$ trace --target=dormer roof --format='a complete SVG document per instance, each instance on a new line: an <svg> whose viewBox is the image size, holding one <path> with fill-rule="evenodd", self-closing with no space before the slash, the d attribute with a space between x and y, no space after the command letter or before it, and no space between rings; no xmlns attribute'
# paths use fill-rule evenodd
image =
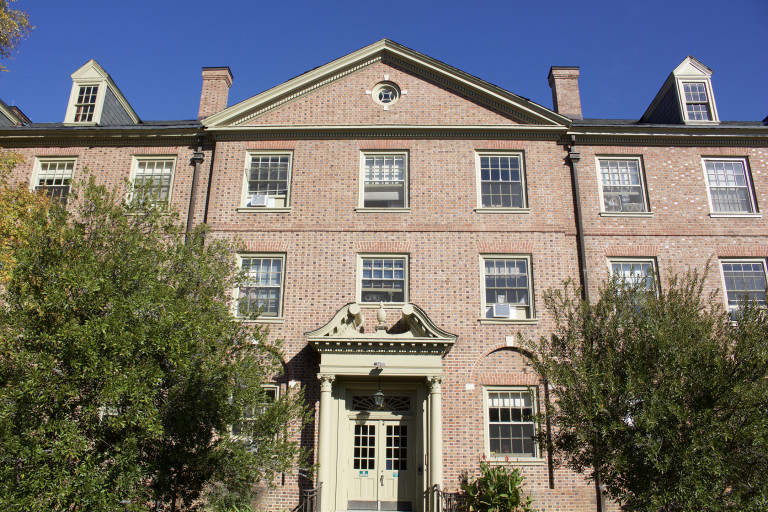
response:
<svg viewBox="0 0 768 512"><path fill-rule="evenodd" d="M91 126L123 126L141 123L140 119L110 76L95 60L91 59L71 75L73 82L71 93L65 117L65 124Z"/></svg>
<svg viewBox="0 0 768 512"><path fill-rule="evenodd" d="M383 39L375 43L305 73L284 83L207 117L202 123L209 129L244 127L255 118L332 84L337 83L352 74L380 62L388 63L423 77L445 89L487 108L499 112L520 124L535 125L542 127L559 127L571 125L569 119L527 99L484 81L474 76L390 40Z"/></svg>
<svg viewBox="0 0 768 512"><path fill-rule="evenodd" d="M9 106L0 99L0 127L5 127L18 126L30 123L30 120L17 107Z"/></svg>
<svg viewBox="0 0 768 512"><path fill-rule="evenodd" d="M719 124L719 118L717 112L711 81L712 70L694 57L688 56L671 73L640 120L641 123L705 125Z"/></svg>

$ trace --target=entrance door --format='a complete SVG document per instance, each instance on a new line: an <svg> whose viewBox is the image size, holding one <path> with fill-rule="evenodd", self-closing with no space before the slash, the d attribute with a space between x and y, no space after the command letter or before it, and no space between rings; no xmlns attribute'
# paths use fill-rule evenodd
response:
<svg viewBox="0 0 768 512"><path fill-rule="evenodd" d="M355 419L353 423L351 470L352 481L349 493L348 510L399 511L413 511L413 495L417 481L417 473L414 467L415 437L410 420L391 420Z"/></svg>

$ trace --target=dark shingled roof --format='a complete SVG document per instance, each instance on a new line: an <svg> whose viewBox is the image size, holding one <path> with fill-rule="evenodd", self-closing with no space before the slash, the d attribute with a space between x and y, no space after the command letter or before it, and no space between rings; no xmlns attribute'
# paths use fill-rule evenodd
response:
<svg viewBox="0 0 768 512"><path fill-rule="evenodd" d="M687 127L701 127L709 129L728 128L747 128L764 127L765 125L759 121L722 121L718 124L695 125L677 124L665 124L643 123L637 120L625 119L582 119L580 120L573 120L572 125L574 127L582 126L586 127L603 126L608 127L612 126L621 127L631 126L644 127L676 128Z"/></svg>

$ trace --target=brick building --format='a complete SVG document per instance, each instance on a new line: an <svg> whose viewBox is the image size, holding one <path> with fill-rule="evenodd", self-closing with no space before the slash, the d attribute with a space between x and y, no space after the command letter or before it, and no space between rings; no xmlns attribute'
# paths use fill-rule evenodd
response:
<svg viewBox="0 0 768 512"><path fill-rule="evenodd" d="M597 503L595 487L580 476L553 465L548 452L531 438L542 427L527 417L540 408L544 389L515 342L518 333L530 338L549 334L555 324L543 306L542 292L575 277L592 293L612 271L640 280L649 268L664 274L715 263L707 285L720 291L730 308L744 292L763 300L768 252L768 224L759 207L768 203L768 127L764 123L719 121L709 68L690 56L672 72L640 120L582 118L576 67L553 67L549 75L554 111L388 40L382 40L227 108L227 93L234 77L228 68L204 68L198 121L141 121L107 73L92 60L76 71L64 123L32 123L19 111L0 102L0 145L26 155L17 177L60 197L86 168L105 184L117 185L124 179L150 184L192 224L207 223L214 237L240 238L248 250L234 256L253 276L252 285L234 291L237 315L263 307L260 321L286 343L285 373L274 380L275 394L302 387L315 409L315 421L299 434L319 465L314 481L288 474L261 498L263 509L288 510L299 502L299 491L323 484L321 511L350 510L434 511L436 498L428 489L456 490L461 471L475 469L482 457L517 464L527 477L525 488L541 511L592 511L615 506Z"/></svg>

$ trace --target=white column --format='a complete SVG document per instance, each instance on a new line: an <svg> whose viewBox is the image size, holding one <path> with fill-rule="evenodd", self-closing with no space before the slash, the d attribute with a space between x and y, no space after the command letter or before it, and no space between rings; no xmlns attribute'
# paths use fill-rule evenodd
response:
<svg viewBox="0 0 768 512"><path fill-rule="evenodd" d="M332 495L329 483L331 479L331 444L332 434L331 430L332 426L332 389L335 375L327 374L318 374L318 378L321 382L320 397L319 420L318 459L318 484L322 484L320 510L322 512L327 512L331 510L330 502Z"/></svg>
<svg viewBox="0 0 768 512"><path fill-rule="evenodd" d="M443 376L433 376L429 377L430 391L430 445L429 462L430 488L434 489L436 485L439 485L442 491L443 467L442 434L442 398L441 385L443 381ZM437 506L436 500L432 499L433 507Z"/></svg>

